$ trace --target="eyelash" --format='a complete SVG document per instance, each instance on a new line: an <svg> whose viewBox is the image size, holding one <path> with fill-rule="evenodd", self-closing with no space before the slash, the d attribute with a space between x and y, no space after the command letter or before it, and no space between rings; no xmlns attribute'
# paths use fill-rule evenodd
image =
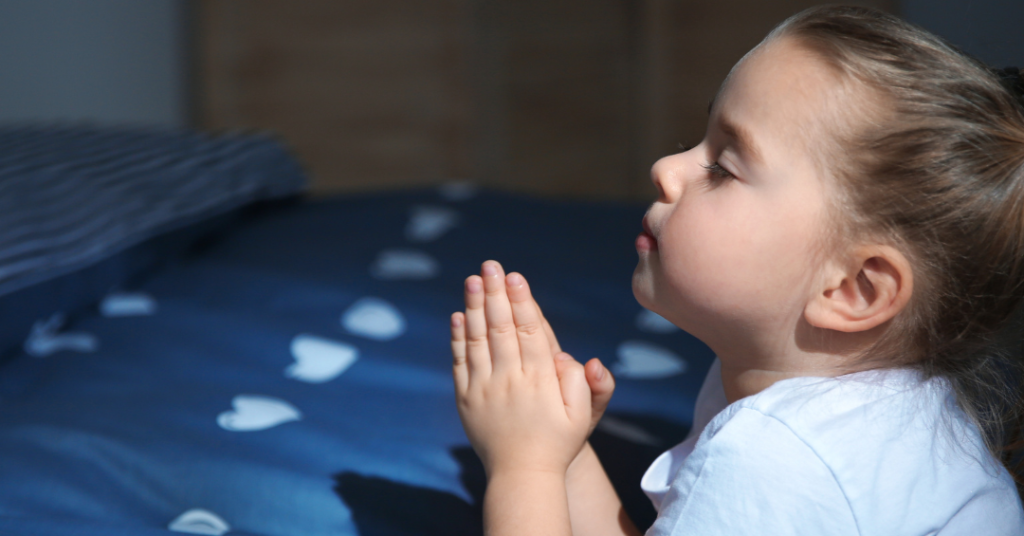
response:
<svg viewBox="0 0 1024 536"><path fill-rule="evenodd" d="M733 174L724 168L716 161L706 164L702 164L702 166L711 176L708 181L712 186L716 186L722 183L725 179L736 178ZM687 146L680 143L679 148L684 152L689 151L693 146Z"/></svg>
<svg viewBox="0 0 1024 536"><path fill-rule="evenodd" d="M718 161L707 164L702 164L702 167L710 173L709 182L713 185L717 185L727 179L734 178L733 174L724 168L720 166Z"/></svg>

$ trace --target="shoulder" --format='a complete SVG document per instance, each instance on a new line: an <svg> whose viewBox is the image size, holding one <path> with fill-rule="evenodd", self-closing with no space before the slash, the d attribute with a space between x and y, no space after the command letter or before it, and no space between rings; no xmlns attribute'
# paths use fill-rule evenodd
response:
<svg viewBox="0 0 1024 536"><path fill-rule="evenodd" d="M760 393L731 404L708 425L673 485L690 500L700 497L709 480L723 480L712 487L746 485L767 497L750 497L763 503L777 500L799 512L828 512L833 520L844 519L842 526L864 533L915 532L925 533L963 518L966 513L1002 508L1006 522L1020 529L1021 509L1011 477L988 453L977 431L957 408L950 389L939 379L926 380L910 369L863 373L837 378L796 378L778 383ZM841 533L837 527L820 533Z"/></svg>
<svg viewBox="0 0 1024 536"><path fill-rule="evenodd" d="M760 393L737 401L735 405L750 408L782 420L811 423L819 419L829 420L876 405L905 405L909 402L916 404L921 403L921 396L945 395L946 391L938 380L924 380L918 372L910 369L895 369L864 372L837 377L798 377L777 382ZM926 403L930 410L933 405Z"/></svg>
<svg viewBox="0 0 1024 536"><path fill-rule="evenodd" d="M971 456L978 454L983 446L980 435L956 405L954 395L945 382L939 378L925 379L917 371L906 369L862 372L834 378L807 377L784 380L757 394L738 401L726 410L739 411L745 409L778 421L813 449L828 463L832 455L846 457L855 444L864 447L913 448L942 437L956 438L944 447L958 446ZM711 427L713 436L719 429L733 425L727 411L721 415L722 419Z"/></svg>
<svg viewBox="0 0 1024 536"><path fill-rule="evenodd" d="M859 534L849 503L830 469L808 444L795 434L783 421L754 409L733 404L713 420L676 476L663 502L659 517L649 533L654 535L763 533L768 534Z"/></svg>

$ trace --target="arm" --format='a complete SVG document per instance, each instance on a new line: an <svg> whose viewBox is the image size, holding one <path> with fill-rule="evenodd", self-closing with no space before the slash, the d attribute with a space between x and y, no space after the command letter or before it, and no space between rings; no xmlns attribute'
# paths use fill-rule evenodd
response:
<svg viewBox="0 0 1024 536"><path fill-rule="evenodd" d="M865 497L863 490L870 491L862 504L888 504L883 510L893 512L893 517L883 522L869 514L859 519L854 515L853 504L837 478L837 472L821 458L821 449L842 462L850 462L834 450L840 443L819 440L814 449L785 422L755 409L740 408L679 470L663 503L657 519L649 531L650 536L730 536L740 534L849 536L878 533L891 533L890 528L906 521L906 506L899 506L900 497L889 498L875 486L870 488L857 488L860 497ZM871 457L876 454L849 444L847 439L842 454ZM931 529L907 529L911 533L921 534ZM823 433L836 434L841 428L834 427ZM868 480L852 480L861 483L872 481L875 477L862 477ZM854 431L847 438L859 435Z"/></svg>
<svg viewBox="0 0 1024 536"><path fill-rule="evenodd" d="M623 509L621 501L606 474L595 452L588 441L567 470L566 484L572 528L574 536L621 536L640 536L641 532L636 527Z"/></svg>
<svg viewBox="0 0 1024 536"><path fill-rule="evenodd" d="M625 513L620 500L591 446L587 442L572 463L564 477L557 475L496 475L490 478L484 501L485 527L508 527L513 534L536 534L542 528L561 527L564 535L567 525L574 536L641 536L640 532ZM530 502L517 504L504 499L508 497L523 497ZM534 516L537 524L532 526L522 518Z"/></svg>

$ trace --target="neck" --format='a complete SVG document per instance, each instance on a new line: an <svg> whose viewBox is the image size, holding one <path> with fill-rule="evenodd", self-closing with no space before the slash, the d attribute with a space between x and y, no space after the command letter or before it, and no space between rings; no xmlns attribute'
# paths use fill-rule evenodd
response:
<svg viewBox="0 0 1024 536"><path fill-rule="evenodd" d="M729 360L720 358L722 365L721 373L724 391L728 402L731 403L743 398L757 394L777 382L788 378L815 376L837 376L842 374L831 371L827 373L804 370L766 370L741 366L737 367L725 364Z"/></svg>
<svg viewBox="0 0 1024 536"><path fill-rule="evenodd" d="M881 334L878 330L855 333L845 333L815 328L800 320L789 339L753 341L749 344L737 345L736 338L730 339L729 344L712 346L720 360L724 392L729 403L760 392L781 380L798 377L834 377L859 371L857 357L875 342Z"/></svg>

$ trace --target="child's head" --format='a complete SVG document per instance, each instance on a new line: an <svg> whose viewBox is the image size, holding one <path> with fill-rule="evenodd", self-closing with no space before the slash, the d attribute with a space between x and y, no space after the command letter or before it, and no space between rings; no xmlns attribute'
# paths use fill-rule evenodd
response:
<svg viewBox="0 0 1024 536"><path fill-rule="evenodd" d="M748 357L780 349L802 319L809 297L817 294L819 263L826 228L833 216L830 201L838 196L837 189L823 178L825 156L820 140L828 138L831 125L843 122L843 109L835 105L847 92L822 60L785 39L757 47L735 67L711 106L706 138L691 150L659 160L651 172L661 196L645 216L645 224L656 238L657 253L642 253L634 281L639 301L704 340L721 355L741 355Z"/></svg>
<svg viewBox="0 0 1024 536"><path fill-rule="evenodd" d="M658 161L652 173L662 195L646 218L657 241L640 240L641 262L633 283L639 300L707 340L726 345L742 340L745 326L777 324L784 331L817 331L803 342L862 333L871 344L849 346L861 367L913 366L951 379L963 407L979 421L993 445L1002 445L1001 425L1020 414L1020 358L995 350L994 340L1024 296L1024 108L990 70L929 33L874 10L849 7L821 7L804 11L781 24L734 68L713 105L707 138L693 150ZM727 115L751 129L762 154L756 155L742 144L743 134L724 124ZM718 325L718 332L700 333L705 325ZM645 255L644 248L654 245L658 255ZM774 160L756 170L758 160Z"/></svg>
<svg viewBox="0 0 1024 536"><path fill-rule="evenodd" d="M1002 326L1024 294L1024 148L1024 113L1012 95L985 66L962 54L934 36L890 16L861 8L817 8L798 14L773 31L766 41L791 40L815 54L862 97L851 102L853 122L834 132L827 161L838 187L836 248L875 240L897 246L912 263L915 289L907 310L896 317L881 345L873 349L900 364L927 362L939 372L951 372L963 365L936 363L972 354Z"/></svg>

